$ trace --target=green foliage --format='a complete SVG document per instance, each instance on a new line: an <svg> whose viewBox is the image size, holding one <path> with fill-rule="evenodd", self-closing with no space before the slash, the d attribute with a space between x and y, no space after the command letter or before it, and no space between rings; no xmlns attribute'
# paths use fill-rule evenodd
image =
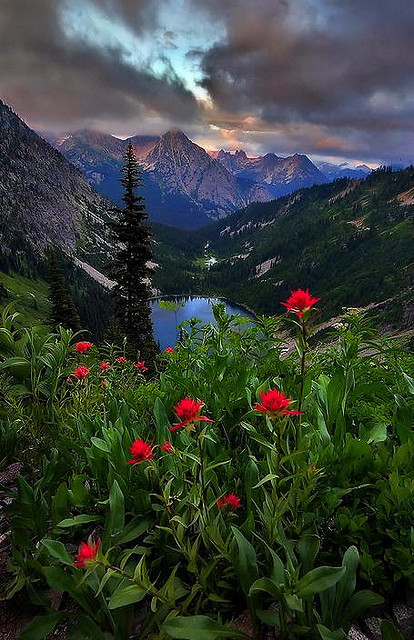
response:
<svg viewBox="0 0 414 640"><path fill-rule="evenodd" d="M0 331L0 386L8 411L0 426L8 437L0 455L6 463L17 458L25 464L7 511L13 537L8 598L23 590L41 614L24 633L42 638L63 619L74 637L126 640L133 632L137 638L219 638L244 637L231 622L248 609L255 639L271 626L286 640L300 638L345 639L350 626L373 607L414 582L412 515L414 503L413 358L394 343L377 337L361 314L348 313L334 330L335 345L325 349L312 348L312 334L287 353L281 320L262 317L239 333L241 318L226 315L222 304L213 309L217 326L202 326L195 320L184 323L174 353L159 354L157 376L139 373L121 351L107 344L77 355L71 332L49 333L45 328L15 329L16 317L6 311ZM303 415L266 415L254 409L262 391L278 388L290 398L295 409L301 398ZM214 422L193 421L170 432L179 419L173 409L186 395L205 404L199 411ZM89 538L102 541L94 559L84 567L73 567L75 549ZM152 449L154 456L130 465L132 443L142 438ZM53 612L45 592L49 588L66 594L65 611ZM232 493L240 499L241 507L223 506L223 498ZM90 370L83 380L71 376L80 363ZM165 440L172 444L171 452L159 448ZM73 601L81 613L73 615ZM383 634L392 633L385 623ZM99 368L103 360L110 368Z"/></svg>

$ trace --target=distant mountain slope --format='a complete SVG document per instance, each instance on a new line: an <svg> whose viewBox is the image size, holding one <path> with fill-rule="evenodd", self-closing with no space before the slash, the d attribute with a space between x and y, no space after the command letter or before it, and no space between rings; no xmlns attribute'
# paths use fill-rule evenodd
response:
<svg viewBox="0 0 414 640"><path fill-rule="evenodd" d="M196 233L192 242L195 247L206 246L208 255L216 256L218 262L200 276L204 293L224 295L235 301L241 302L262 313L283 313L280 303L295 287L309 287L315 295L321 296L321 312L323 319L337 314L343 306L359 306L390 298L412 286L414 277L414 167L394 173L388 170L376 171L364 180L343 180L312 187L268 203L254 204ZM184 271L188 268L183 260L181 267ZM201 284L194 282L193 289Z"/></svg>
<svg viewBox="0 0 414 640"><path fill-rule="evenodd" d="M27 126L9 107L0 101L0 235L3 254L14 254L25 247L40 252L49 244L54 243L70 253L94 255L105 254L108 250L106 224L109 203L94 191L79 171L58 152Z"/></svg>
<svg viewBox="0 0 414 640"><path fill-rule="evenodd" d="M326 177L310 160L306 155L298 154L282 158L272 153L250 159L242 149L233 153L220 150L215 157L234 175L266 186L274 198L304 187L326 182Z"/></svg>
<svg viewBox="0 0 414 640"><path fill-rule="evenodd" d="M252 202L265 202L301 187L323 182L327 179L306 156L298 154L285 158L271 154L258 158L250 158L242 151L232 154L224 151L208 153L189 139L182 131L170 131L161 136L135 136L129 139L144 170L143 192L152 221L188 229L200 227L210 220L219 219ZM90 183L105 196L119 204L122 192L119 182L122 159L128 140L121 140L105 134L82 131L50 138L59 150L84 173Z"/></svg>

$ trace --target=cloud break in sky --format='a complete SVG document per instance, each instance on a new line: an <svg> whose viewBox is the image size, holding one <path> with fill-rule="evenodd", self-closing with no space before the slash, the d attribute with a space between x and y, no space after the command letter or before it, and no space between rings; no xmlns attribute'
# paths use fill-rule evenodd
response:
<svg viewBox="0 0 414 640"><path fill-rule="evenodd" d="M407 164L414 161L414 66L413 62L414 2L405 0L200 0L1 0L0 7L0 98L13 106L32 127L42 131L65 131L92 127L119 136L162 132L172 127L183 128L192 139L209 148L245 148L251 155L271 151L281 154L304 152L316 158L362 162Z"/></svg>

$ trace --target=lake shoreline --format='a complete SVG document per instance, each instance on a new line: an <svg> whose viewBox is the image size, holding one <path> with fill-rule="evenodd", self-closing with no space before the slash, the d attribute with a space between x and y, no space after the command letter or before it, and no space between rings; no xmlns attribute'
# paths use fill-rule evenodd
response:
<svg viewBox="0 0 414 640"><path fill-rule="evenodd" d="M211 299L215 299L232 304L245 310L255 318L259 315L253 310L246 305L246 304L235 301L229 299L224 296L214 295L190 294L161 294L163 295L152 296L149 298L149 302L157 300L176 298L196 298Z"/></svg>

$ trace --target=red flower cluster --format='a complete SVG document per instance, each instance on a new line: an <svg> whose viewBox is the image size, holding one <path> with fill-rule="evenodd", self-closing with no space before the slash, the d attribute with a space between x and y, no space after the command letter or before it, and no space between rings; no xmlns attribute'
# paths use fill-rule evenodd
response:
<svg viewBox="0 0 414 640"><path fill-rule="evenodd" d="M101 371L105 371L109 370L110 366L111 365L107 362L103 361L99 366L99 367Z"/></svg>
<svg viewBox="0 0 414 640"><path fill-rule="evenodd" d="M139 361L135 366L136 369L139 370L143 371L147 370L147 368L144 361Z"/></svg>
<svg viewBox="0 0 414 640"><path fill-rule="evenodd" d="M141 439L134 441L131 447L131 453L134 458L126 462L129 464L137 464L146 461L151 460L154 456L152 445L147 443L144 440Z"/></svg>
<svg viewBox="0 0 414 640"><path fill-rule="evenodd" d="M231 493L226 496L227 495L225 495L217 500L217 504L219 509L221 510L226 507L230 507L231 509L235 509L243 507L242 506L240 499L235 495Z"/></svg>
<svg viewBox="0 0 414 640"><path fill-rule="evenodd" d="M174 449L173 448L170 442L166 440L164 440L164 444L159 446L160 449L166 452L170 452Z"/></svg>
<svg viewBox="0 0 414 640"><path fill-rule="evenodd" d="M101 386L102 388L106 388L107 384L105 380L102 380L101 382Z"/></svg>
<svg viewBox="0 0 414 640"><path fill-rule="evenodd" d="M174 409L177 416L181 421L180 423L176 424L172 427L170 427L170 431L174 431L186 425L192 426L196 423L201 421L210 422L215 422L205 416L200 415L201 409L204 404L202 401L196 401L188 397L184 397Z"/></svg>
<svg viewBox="0 0 414 640"><path fill-rule="evenodd" d="M81 365L76 368L76 369L72 376L77 379L84 379L87 375L89 373L89 369L85 365Z"/></svg>
<svg viewBox="0 0 414 640"><path fill-rule="evenodd" d="M89 539L87 543L81 542L78 554L74 557L76 561L73 564L78 567L83 567L87 566L87 564L95 559L99 549L100 543L100 539L97 540L96 544Z"/></svg>
<svg viewBox="0 0 414 640"><path fill-rule="evenodd" d="M84 353L85 352L92 347L93 347L93 343L89 342L78 342L75 344L75 348L76 352L80 353Z"/></svg>
<svg viewBox="0 0 414 640"><path fill-rule="evenodd" d="M125 357L121 356L117 358L117 362L122 364L123 363L127 362L127 359Z"/></svg>
<svg viewBox="0 0 414 640"><path fill-rule="evenodd" d="M164 349L164 353L172 354L176 352L175 351L173 347L169 346Z"/></svg>
<svg viewBox="0 0 414 640"><path fill-rule="evenodd" d="M301 415L302 412L287 409L291 402L290 398L286 397L284 393L280 392L276 389L272 389L267 392L260 392L261 402L253 406L253 409L267 414L271 419L280 418L284 415Z"/></svg>
<svg viewBox="0 0 414 640"><path fill-rule="evenodd" d="M287 310L296 314L301 319L305 313L310 310L310 308L320 300L320 298L315 298L310 294L308 289L305 290L299 289L292 292L286 302L280 303L285 306Z"/></svg>

